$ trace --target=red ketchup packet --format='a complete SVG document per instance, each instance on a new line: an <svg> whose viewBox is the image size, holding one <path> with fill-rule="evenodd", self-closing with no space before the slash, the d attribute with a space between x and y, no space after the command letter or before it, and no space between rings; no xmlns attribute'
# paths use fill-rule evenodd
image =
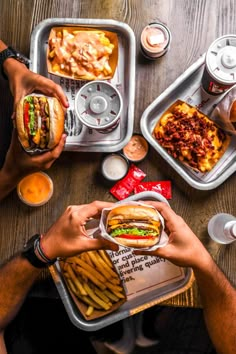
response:
<svg viewBox="0 0 236 354"><path fill-rule="evenodd" d="M132 193L134 189L146 176L146 174L140 169L133 164L132 164L127 174L123 179L119 181L110 189L110 193L119 200L122 200L126 198Z"/></svg>
<svg viewBox="0 0 236 354"><path fill-rule="evenodd" d="M152 182L143 182L134 187L134 192L135 194L146 191L153 191L159 193L165 197L167 199L171 199L172 197L171 181L154 181Z"/></svg>

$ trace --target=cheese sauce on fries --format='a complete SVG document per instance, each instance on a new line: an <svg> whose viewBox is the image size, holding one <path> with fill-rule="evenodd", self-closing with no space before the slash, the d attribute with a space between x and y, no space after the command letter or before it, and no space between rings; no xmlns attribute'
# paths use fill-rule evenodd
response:
<svg viewBox="0 0 236 354"><path fill-rule="evenodd" d="M117 45L117 38L112 34L111 38L115 38L113 44L108 37L107 32L96 30L81 30L83 29L74 30L63 28L61 29L56 29L51 31L49 39L48 59L49 69L54 73L75 78L89 80L111 78L113 75L113 69L110 60L114 50Z"/></svg>

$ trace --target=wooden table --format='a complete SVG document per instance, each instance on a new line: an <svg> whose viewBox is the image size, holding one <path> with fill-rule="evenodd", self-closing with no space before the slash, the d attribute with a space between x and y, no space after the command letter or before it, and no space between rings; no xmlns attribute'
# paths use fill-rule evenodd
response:
<svg viewBox="0 0 236 354"><path fill-rule="evenodd" d="M1 0L0 5L1 20L0 25L0 38L29 56L30 33L38 23L44 19L52 17L99 18L115 19L129 24L135 33L137 46L136 63L136 95L134 132L140 132L139 124L141 115L147 106L181 74L205 52L214 40L222 35L236 32L235 18L236 8L236 0L226 0L221 2L214 0L202 0L192 1L178 0L174 1L168 0L114 0L107 1L101 0L66 0L43 0L39 1L31 0ZM46 230L64 210L68 204L88 203L95 199L100 200L115 201L107 187L102 184L98 183L97 175L102 157L102 153L63 152L59 159L48 172L54 182L55 191L53 197L49 203L39 208L31 208L21 204L15 191L0 204L0 260L2 261L21 249L26 239L36 232ZM173 189L173 197L170 203L172 208L183 217L214 257L218 257L219 263L234 284L236 284L236 245L221 248L219 254L217 245L209 239L206 228L208 221L215 213L223 211L236 215L235 191L236 179L236 174L232 175L226 182L215 190L207 191L199 191L192 188L151 148L148 157L138 166L147 173L146 181L171 180ZM156 61L150 62L143 59L140 53L139 39L143 27L149 23L158 20L167 24L172 33L172 42L170 51L162 58ZM8 88L7 82L0 79L0 105L1 109L0 130L1 163L2 162L9 143L10 135L10 119L12 108L12 100ZM186 306L200 306L196 284L191 289L169 300L166 304Z"/></svg>

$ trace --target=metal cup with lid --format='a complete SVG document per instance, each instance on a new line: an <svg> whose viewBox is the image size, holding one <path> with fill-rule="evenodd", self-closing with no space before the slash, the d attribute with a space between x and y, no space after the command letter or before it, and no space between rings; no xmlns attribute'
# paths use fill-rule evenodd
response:
<svg viewBox="0 0 236 354"><path fill-rule="evenodd" d="M118 126L123 106L122 96L119 92L114 86L107 82L103 81L93 81L84 85L77 93L75 99L75 111L77 116L84 125L101 133L108 133L115 129Z"/></svg>
<svg viewBox="0 0 236 354"><path fill-rule="evenodd" d="M206 54L205 69L203 75L202 81L202 85L205 91L213 95L217 95L224 92L236 84L236 35L225 35L215 40L210 46Z"/></svg>

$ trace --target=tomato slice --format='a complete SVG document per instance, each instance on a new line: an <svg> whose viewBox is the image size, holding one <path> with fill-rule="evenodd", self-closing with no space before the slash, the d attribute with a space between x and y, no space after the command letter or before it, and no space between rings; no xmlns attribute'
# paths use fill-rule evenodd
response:
<svg viewBox="0 0 236 354"><path fill-rule="evenodd" d="M143 235L139 235L125 234L120 234L122 235L118 235L115 237L130 239L150 239L155 237L156 236L147 235L141 236Z"/></svg>
<svg viewBox="0 0 236 354"><path fill-rule="evenodd" d="M29 102L25 102L24 105L24 126L28 134L30 133L29 128L29 110L30 106Z"/></svg>

